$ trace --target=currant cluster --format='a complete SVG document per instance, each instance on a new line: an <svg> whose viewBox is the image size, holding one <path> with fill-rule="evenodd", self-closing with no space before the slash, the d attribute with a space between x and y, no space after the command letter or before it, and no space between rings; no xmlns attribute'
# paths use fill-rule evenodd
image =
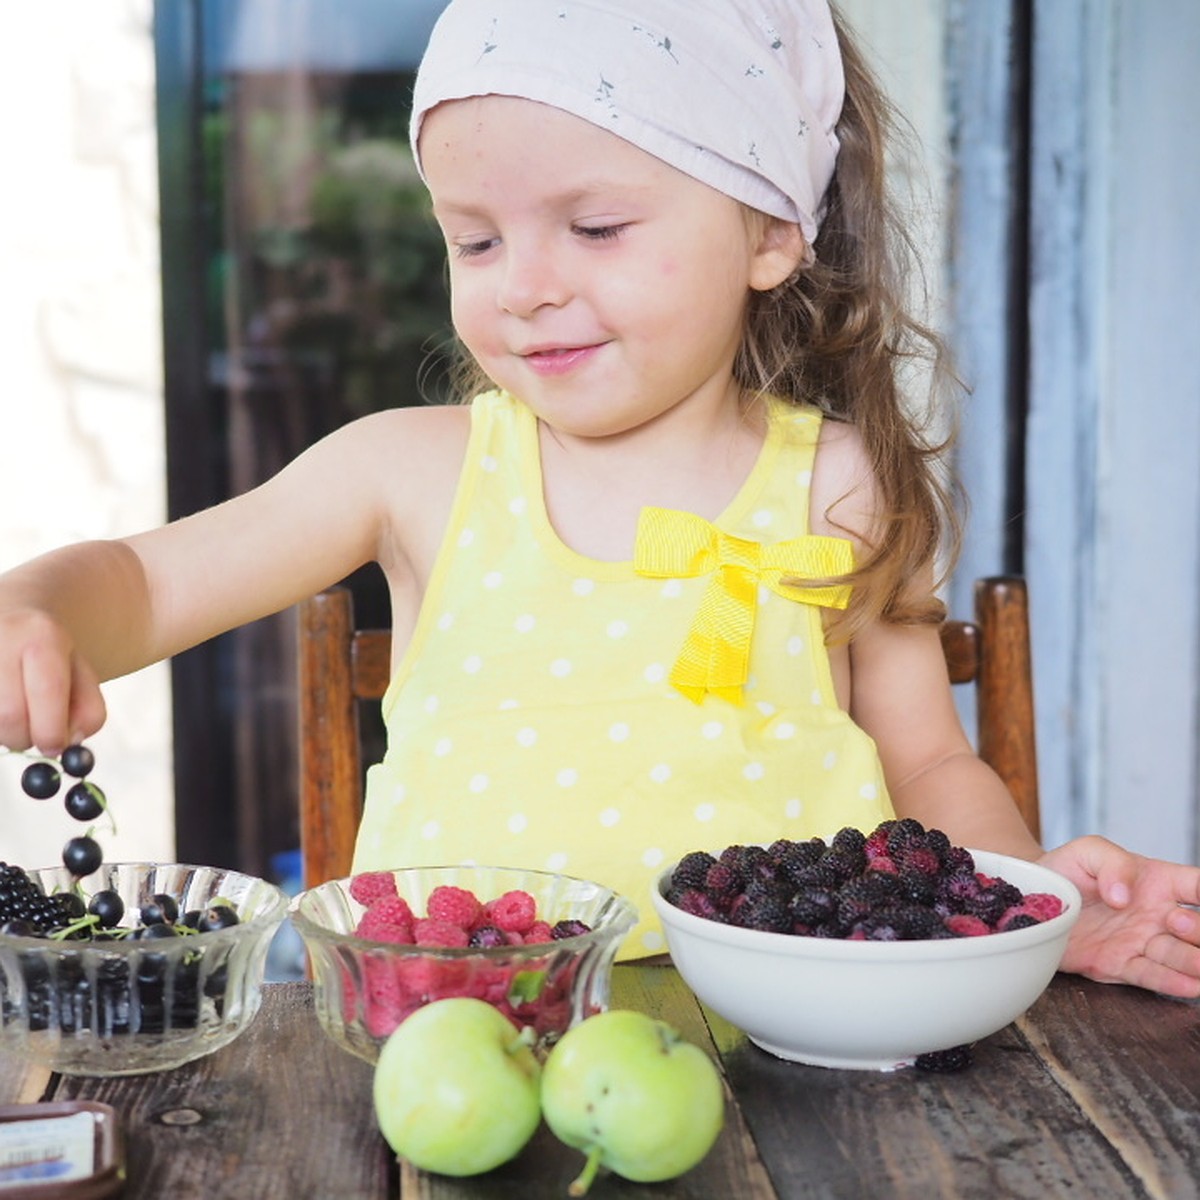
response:
<svg viewBox="0 0 1200 1200"><path fill-rule="evenodd" d="M57 761L47 758L38 759L27 766L21 776L22 789L30 797L39 800L51 799L60 793L64 774L76 781L67 788L63 798L64 807L70 816L79 822L95 822L107 811L107 802L103 791L87 778L95 767L95 756L87 746L77 744L66 747ZM103 858L101 849L89 830L87 834L71 838L62 849L62 862L76 880L99 870Z"/></svg>

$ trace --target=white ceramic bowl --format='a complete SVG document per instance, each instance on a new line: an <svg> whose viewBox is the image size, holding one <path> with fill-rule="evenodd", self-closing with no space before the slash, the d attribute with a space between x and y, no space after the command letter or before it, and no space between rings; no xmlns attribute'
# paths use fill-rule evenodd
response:
<svg viewBox="0 0 1200 1200"><path fill-rule="evenodd" d="M235 907L241 922L220 931L158 940L62 941L0 934L0 1049L69 1075L120 1076L169 1069L204 1056L229 1043L247 1027L259 1010L267 947L286 915L287 897L276 885L235 871L186 864L118 863L105 865L82 882L87 895L102 889L117 890L130 914L160 892L176 898L181 912L204 908L219 898ZM64 867L28 872L48 892L68 889L72 881Z"/></svg>
<svg viewBox="0 0 1200 1200"><path fill-rule="evenodd" d="M977 870L1005 879L1027 893L1053 893L1065 903L1063 913L1050 920L1018 930L942 940L854 941L754 931L691 915L670 904L664 896L674 864L662 872L651 894L675 967L698 998L763 1049L788 1060L836 1068L888 1070L912 1064L918 1055L974 1042L1003 1028L1027 1009L1046 988L1058 968L1081 907L1079 892L1066 877L1024 860L973 850Z"/></svg>
<svg viewBox="0 0 1200 1200"><path fill-rule="evenodd" d="M473 995L493 1002L518 1025L531 1028L541 1046L548 1046L569 1027L608 1006L612 963L623 939L636 922L636 909L629 901L600 884L542 871L468 865L401 869L393 872L398 892L416 912L424 913L429 892L442 884L468 889L485 902L514 889L528 892L536 901L538 916L552 924L563 919L577 919L590 926L590 932L552 942L490 948L429 947L373 941L356 936L354 930L366 908L350 895L350 878L331 881L301 893L291 903L290 918L307 947L314 981L316 1014L323 1029L340 1047L374 1064L386 1039L408 1014L432 1000L455 995Z"/></svg>

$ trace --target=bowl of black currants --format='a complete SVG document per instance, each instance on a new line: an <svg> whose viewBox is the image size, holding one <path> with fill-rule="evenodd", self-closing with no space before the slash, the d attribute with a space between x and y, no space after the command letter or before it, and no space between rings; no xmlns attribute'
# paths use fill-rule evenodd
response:
<svg viewBox="0 0 1200 1200"><path fill-rule="evenodd" d="M186 864L105 863L92 875L78 879L64 866L28 871L9 865L0 866L0 913L23 912L0 923L0 1050L70 1075L115 1076L169 1069L211 1053L236 1038L258 1013L268 945L286 914L287 896L270 882L234 871Z"/></svg>
<svg viewBox="0 0 1200 1200"><path fill-rule="evenodd" d="M85 746L71 746L56 759L38 757L22 772L22 789L35 801L61 798L68 815L88 828L65 842L60 865L33 870L0 861L0 1050L68 1075L115 1076L170 1069L209 1054L238 1037L258 1012L269 942L286 916L287 896L275 885L250 875L211 866L142 862L104 863L96 823L113 824L104 793L90 778L95 758Z"/></svg>

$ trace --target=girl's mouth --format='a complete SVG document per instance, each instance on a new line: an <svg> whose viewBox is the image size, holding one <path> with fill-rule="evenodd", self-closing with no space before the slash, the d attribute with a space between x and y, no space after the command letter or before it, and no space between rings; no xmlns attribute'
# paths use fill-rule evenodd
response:
<svg viewBox="0 0 1200 1200"><path fill-rule="evenodd" d="M603 343L578 346L547 347L525 351L521 356L524 362L538 374L546 376L564 375L574 370L599 352Z"/></svg>

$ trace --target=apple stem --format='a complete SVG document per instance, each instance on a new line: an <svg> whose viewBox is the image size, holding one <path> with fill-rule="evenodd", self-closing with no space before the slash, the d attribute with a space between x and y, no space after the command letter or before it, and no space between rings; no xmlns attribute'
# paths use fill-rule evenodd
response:
<svg viewBox="0 0 1200 1200"><path fill-rule="evenodd" d="M571 1197L578 1197L586 1195L597 1173L603 1152L602 1147L594 1144L589 1150L587 1159L579 1175L569 1186L568 1193Z"/></svg>

